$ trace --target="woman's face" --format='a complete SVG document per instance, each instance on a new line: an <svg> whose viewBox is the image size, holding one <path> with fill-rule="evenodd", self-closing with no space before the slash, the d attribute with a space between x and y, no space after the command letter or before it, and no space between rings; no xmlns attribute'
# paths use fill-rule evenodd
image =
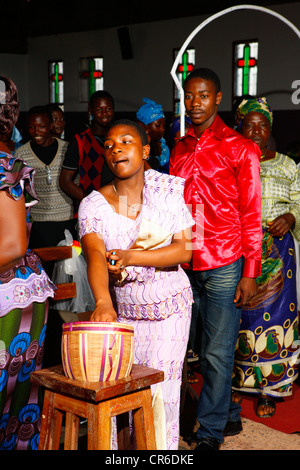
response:
<svg viewBox="0 0 300 470"><path fill-rule="evenodd" d="M53 111L52 112L52 118L51 129L54 135L60 137L63 132L64 132L65 126L65 120L63 111L55 110Z"/></svg>
<svg viewBox="0 0 300 470"><path fill-rule="evenodd" d="M120 124L111 128L108 132L104 143L105 157L109 167L116 176L121 179L124 179L144 170L144 159L148 157L150 149L149 145L143 145L138 131L133 126Z"/></svg>
<svg viewBox="0 0 300 470"><path fill-rule="evenodd" d="M48 146L52 143L53 139L51 134L50 125L50 119L47 113L43 114L36 114L29 116L28 121L28 131L31 137L36 144L42 146Z"/></svg>
<svg viewBox="0 0 300 470"><path fill-rule="evenodd" d="M146 129L147 133L150 137L151 142L152 141L158 141L164 136L165 130L165 118L161 118L159 119L154 121L149 124L146 125Z"/></svg>
<svg viewBox="0 0 300 470"><path fill-rule="evenodd" d="M257 144L263 152L265 148L271 133L271 129L269 121L266 116L258 112L249 112L245 117L242 124L241 132L243 136L252 140Z"/></svg>

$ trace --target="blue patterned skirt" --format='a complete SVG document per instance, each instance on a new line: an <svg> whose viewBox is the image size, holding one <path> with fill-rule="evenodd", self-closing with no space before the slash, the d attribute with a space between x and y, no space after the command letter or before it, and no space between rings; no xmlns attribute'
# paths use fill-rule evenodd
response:
<svg viewBox="0 0 300 470"><path fill-rule="evenodd" d="M261 276L257 279L258 289L256 296L243 308L242 313L241 325L235 352L235 360L232 385L234 390L279 397L292 395L292 384L298 375L298 359L299 355L298 334L298 320L296 286L296 269L294 241L289 231L283 238L274 238L265 230L263 236L263 245L262 268Z"/></svg>
<svg viewBox="0 0 300 470"><path fill-rule="evenodd" d="M42 303L35 302L23 309L14 309L6 315L0 319L0 450L37 450L38 446L43 398L41 389L30 381L31 372L41 369L44 350L44 343L48 310L48 299Z"/></svg>

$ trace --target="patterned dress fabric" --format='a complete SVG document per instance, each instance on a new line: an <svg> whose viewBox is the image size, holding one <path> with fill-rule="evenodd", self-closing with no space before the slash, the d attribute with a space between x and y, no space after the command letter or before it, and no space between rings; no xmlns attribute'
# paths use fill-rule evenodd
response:
<svg viewBox="0 0 300 470"><path fill-rule="evenodd" d="M165 379L161 386L166 419L165 424L168 449L177 449L179 436L179 408L182 367L187 345L191 315L192 293L189 281L183 269L179 266L169 268L141 267L126 266L124 277L112 290L112 295L116 301L118 316L118 321L133 324L135 332L135 363L165 371ZM99 192L94 191L82 201L79 210L79 228L81 237L88 233L99 233L103 238L107 250L116 249L156 249L170 244L173 235L194 224L192 217L185 205L183 196L184 179L159 173L154 170L147 170L145 174L145 181L142 210L134 221L116 212ZM155 393L156 385L151 391Z"/></svg>
<svg viewBox="0 0 300 470"><path fill-rule="evenodd" d="M300 221L300 182L297 167L291 159L284 155L277 154L274 159L261 162L262 199L263 243L262 271L260 276L257 280L258 290L256 295L242 311L242 320L236 348L235 362L232 387L236 390L276 397L284 397L292 394L292 384L298 376L298 368L297 364L299 355L298 332L298 315L297 306L295 248L293 235L289 232L282 238L273 237L266 229L267 223L284 213L290 212L294 214L296 222L292 232L296 240L300 239L299 225Z"/></svg>
<svg viewBox="0 0 300 470"><path fill-rule="evenodd" d="M30 141L23 145L16 151L15 156L25 161L27 165L35 169L35 190L39 199L39 204L35 205L31 212L31 218L35 222L55 221L53 222L72 220L74 216L73 200L63 192L59 185L59 178L64 157L67 149L68 143L58 138L54 138L57 140L58 146L56 154L52 161L48 166L43 163L33 151L31 145ZM50 170L51 176L51 184L48 184L47 179L48 170Z"/></svg>
<svg viewBox="0 0 300 470"><path fill-rule="evenodd" d="M30 383L30 373L41 368L48 309L48 298L54 295L54 287L43 269L40 260L32 251L28 250L23 258L12 268L0 274L0 450L36 450L38 445L42 403L39 388ZM21 159L12 157L6 154L0 153L0 190L6 191L17 200L24 193L25 199L28 227L30 226L29 215L31 206L38 202L33 186L33 177L34 171L25 164Z"/></svg>

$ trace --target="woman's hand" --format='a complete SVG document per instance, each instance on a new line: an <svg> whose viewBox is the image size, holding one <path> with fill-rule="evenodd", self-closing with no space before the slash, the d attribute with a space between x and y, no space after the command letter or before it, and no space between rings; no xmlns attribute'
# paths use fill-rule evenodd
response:
<svg viewBox="0 0 300 470"><path fill-rule="evenodd" d="M125 250L114 249L107 252L106 251L106 256L108 263L107 262L109 272L112 276L117 278L118 279L121 273L125 268L128 264L128 258L127 251ZM114 261L114 264L111 263L111 261Z"/></svg>
<svg viewBox="0 0 300 470"><path fill-rule="evenodd" d="M96 306L96 307L92 314L90 318L90 321L101 322L115 322L117 319L117 314L114 309L110 306L104 307L106 306L100 305Z"/></svg>
<svg viewBox="0 0 300 470"><path fill-rule="evenodd" d="M268 223L269 228L268 229L269 233L274 236L279 237L281 237L285 235L292 227L295 223L295 219L294 215L290 213L287 213L280 216L279 216L272 221Z"/></svg>

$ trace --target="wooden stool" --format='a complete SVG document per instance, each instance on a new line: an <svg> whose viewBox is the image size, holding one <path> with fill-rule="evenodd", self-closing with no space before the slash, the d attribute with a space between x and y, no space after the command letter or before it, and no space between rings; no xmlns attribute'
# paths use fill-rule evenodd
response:
<svg viewBox="0 0 300 470"><path fill-rule="evenodd" d="M62 366L57 366L31 373L31 381L45 388L45 392L39 443L39 450L59 450L63 412L66 412L64 450L78 450L79 417L87 418L88 424L88 450L110 450L111 417L133 411L137 450L156 450L156 446L150 385L164 381L164 372L134 364L130 376L119 380L108 382L87 383L69 379L65 376Z"/></svg>

